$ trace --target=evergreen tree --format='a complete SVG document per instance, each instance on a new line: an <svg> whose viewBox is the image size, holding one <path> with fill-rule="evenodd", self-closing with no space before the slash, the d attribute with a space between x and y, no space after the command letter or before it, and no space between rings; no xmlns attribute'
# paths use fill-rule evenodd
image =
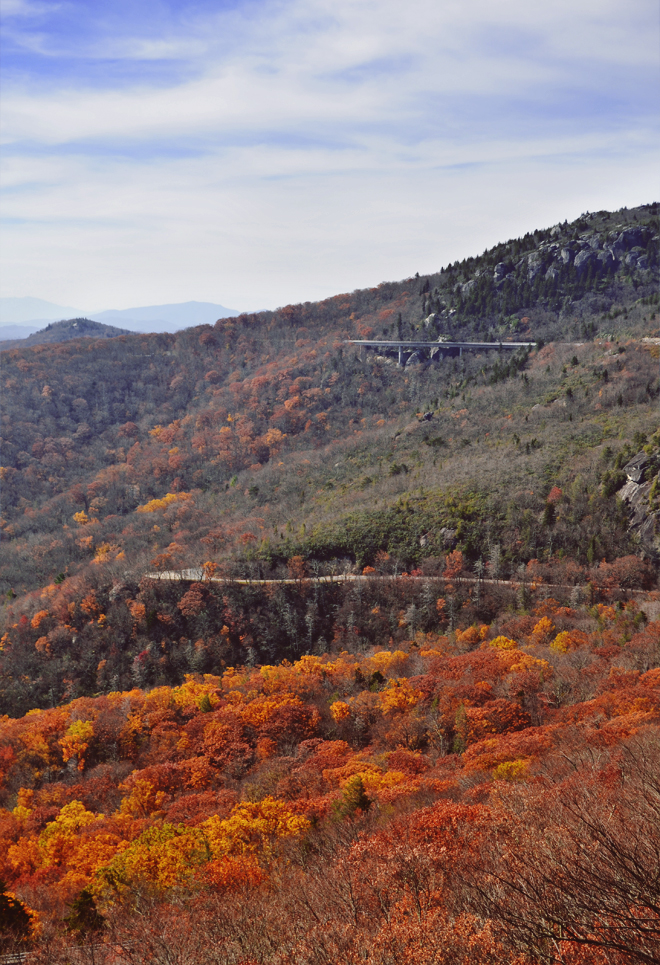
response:
<svg viewBox="0 0 660 965"><path fill-rule="evenodd" d="M78 941L83 941L91 935L97 934L105 927L105 919L98 911L93 894L87 886L71 904L71 912L65 920L69 930L75 933Z"/></svg>

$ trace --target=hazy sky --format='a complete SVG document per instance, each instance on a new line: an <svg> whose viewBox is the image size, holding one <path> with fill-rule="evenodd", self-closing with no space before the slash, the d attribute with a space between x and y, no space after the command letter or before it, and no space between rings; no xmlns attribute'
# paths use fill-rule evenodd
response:
<svg viewBox="0 0 660 965"><path fill-rule="evenodd" d="M299 0L54 0L3 0L2 296L34 296L91 310L196 299L248 310L312 299L430 271L512 236L593 210L658 201L658 9L656 0Z"/></svg>

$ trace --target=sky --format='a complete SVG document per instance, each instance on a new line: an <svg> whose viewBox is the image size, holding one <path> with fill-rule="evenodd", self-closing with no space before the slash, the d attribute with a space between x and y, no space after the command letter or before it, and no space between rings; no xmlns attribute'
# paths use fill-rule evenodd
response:
<svg viewBox="0 0 660 965"><path fill-rule="evenodd" d="M0 296L30 296L93 310L198 299L249 311L309 300L429 272L512 237L592 211L659 201L658 156L659 23L655 0L308 0L1 0L2 39Z"/></svg>

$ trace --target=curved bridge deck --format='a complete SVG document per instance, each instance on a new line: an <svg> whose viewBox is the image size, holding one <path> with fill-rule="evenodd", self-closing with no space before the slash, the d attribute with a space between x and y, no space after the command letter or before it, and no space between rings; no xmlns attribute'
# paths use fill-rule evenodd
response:
<svg viewBox="0 0 660 965"><path fill-rule="evenodd" d="M446 356L455 355L462 356L464 351L482 352L487 351L513 351L523 348L536 348L536 342L506 342L445 341L397 340L367 339L365 340L347 340L345 344L356 345L365 351L369 349L391 352L397 351L399 364L404 364L404 355L416 352L428 352L430 358L439 355Z"/></svg>

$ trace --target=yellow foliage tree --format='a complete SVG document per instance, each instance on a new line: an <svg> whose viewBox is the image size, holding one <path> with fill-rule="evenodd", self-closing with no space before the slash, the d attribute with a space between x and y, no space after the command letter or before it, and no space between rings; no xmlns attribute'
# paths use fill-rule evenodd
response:
<svg viewBox="0 0 660 965"><path fill-rule="evenodd" d="M383 676L387 675L389 676L398 671L401 672L408 662L409 658L407 654L399 649L393 652L387 651L379 651L365 661L366 666L373 672L380 672Z"/></svg>
<svg viewBox="0 0 660 965"><path fill-rule="evenodd" d="M79 771L83 772L85 764L85 753L93 736L93 725L91 721L78 720L72 723L68 728L64 736L59 742L62 752L63 761L66 763L70 760L77 759L77 767Z"/></svg>
<svg viewBox="0 0 660 965"><path fill-rule="evenodd" d="M517 642L503 635L499 635L492 640L488 642L488 646L503 650L512 650L517 648Z"/></svg>
<svg viewBox="0 0 660 965"><path fill-rule="evenodd" d="M543 616L533 628L533 635L535 642L541 643L545 643L555 630L555 627L549 617Z"/></svg>
<svg viewBox="0 0 660 965"><path fill-rule="evenodd" d="M406 678L388 679L386 689L381 692L380 696L383 712L386 714L396 712L404 712L417 705L423 696L419 691L415 690Z"/></svg>
<svg viewBox="0 0 660 965"><path fill-rule="evenodd" d="M168 493L163 497L159 499L154 499L143 505L137 507L137 513L152 513L166 509L171 504L177 502L186 501L192 499L192 494L183 492L181 493Z"/></svg>
<svg viewBox="0 0 660 965"><path fill-rule="evenodd" d="M156 790L151 782L142 778L137 778L130 787L126 784L119 785L121 790L130 790L129 794L121 800L120 813L134 817L146 817L160 810L167 796L164 792Z"/></svg>
<svg viewBox="0 0 660 965"><path fill-rule="evenodd" d="M565 631L561 631L550 644L550 648L556 652L565 653L570 649L571 638L569 633Z"/></svg>
<svg viewBox="0 0 660 965"><path fill-rule="evenodd" d="M330 712L333 719L336 723L338 723L349 718L350 716L350 707L345 701L335 701L330 706Z"/></svg>
<svg viewBox="0 0 660 965"><path fill-rule="evenodd" d="M73 853L77 850L80 845L79 835L83 829L102 819L104 815L97 815L87 810L81 801L74 800L62 807L59 814L53 821L48 823L39 836L38 840L40 856L40 862L44 867L57 866L67 867Z"/></svg>
<svg viewBox="0 0 660 965"><path fill-rule="evenodd" d="M504 762L495 767L492 773L494 780L513 782L523 780L527 775L527 769L529 762L527 759L516 759L518 760Z"/></svg>
<svg viewBox="0 0 660 965"><path fill-rule="evenodd" d="M210 853L205 836L200 829L165 823L148 827L141 835L113 857L99 873L99 890L103 896L120 895L140 885L149 885L160 890L167 890L190 882L200 866L210 860Z"/></svg>
<svg viewBox="0 0 660 965"><path fill-rule="evenodd" d="M271 850L273 842L279 838L300 836L310 828L310 823L306 817L294 813L281 801L268 796L259 802L243 802L235 806L228 818L221 820L216 814L201 825L205 833L214 858L232 855L257 853L266 854Z"/></svg>

